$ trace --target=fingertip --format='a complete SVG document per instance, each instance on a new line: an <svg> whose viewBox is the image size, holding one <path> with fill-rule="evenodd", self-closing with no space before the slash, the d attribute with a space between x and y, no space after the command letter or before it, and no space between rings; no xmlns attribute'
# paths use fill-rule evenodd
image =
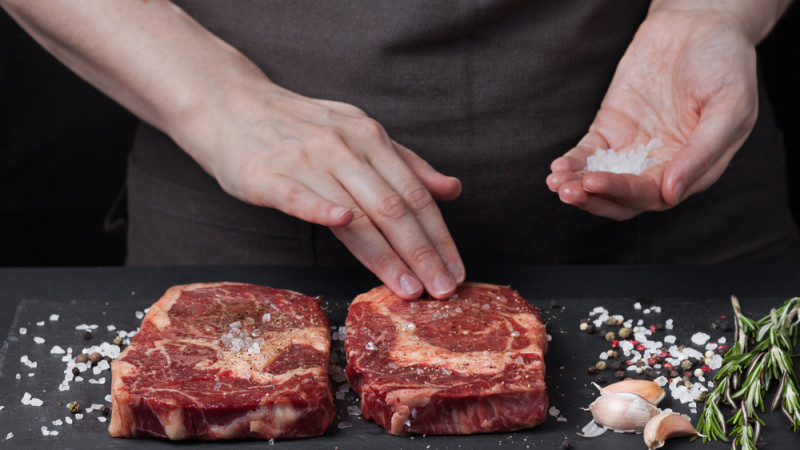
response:
<svg viewBox="0 0 800 450"><path fill-rule="evenodd" d="M329 218L331 222L330 226L343 226L348 225L352 221L354 217L354 213L350 209L340 206L334 206L329 212Z"/></svg>

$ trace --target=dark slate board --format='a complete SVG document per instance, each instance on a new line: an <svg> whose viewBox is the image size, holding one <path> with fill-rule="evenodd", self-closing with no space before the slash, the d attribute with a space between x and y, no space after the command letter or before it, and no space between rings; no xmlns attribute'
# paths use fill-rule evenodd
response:
<svg viewBox="0 0 800 450"><path fill-rule="evenodd" d="M675 319L675 329L663 333L676 335L678 344L691 345L690 336L699 330L709 333L713 341L724 335L730 341L733 333L709 329L709 324L730 315L729 295L736 293L751 316L759 316L792 295L800 268L757 269L754 274L742 268L491 268L471 272L471 279L511 285L540 309L553 339L546 357L549 401L567 421L551 416L539 427L518 432L467 436L388 436L380 426L348 413L347 407L358 404L352 391L336 402L337 416L326 434L315 438L274 442L274 448L295 449L395 448L399 449L556 448L567 438L574 448L643 448L641 435L610 433L588 440L576 434L592 417L582 409L598 395L586 370L608 346L599 334L590 335L578 331L578 322L596 306L648 324ZM202 281L242 281L301 291L310 295L325 295L323 305L334 327L343 326L350 298L377 283L369 274L341 270L209 267L195 268L0 269L0 306L10 314L0 321L0 330L5 336L0 358L0 446L39 448L105 448L193 446L218 447L232 443L208 442L172 442L150 439L114 439L109 436L97 410L70 425L53 425L51 421L71 416L64 405L76 399L83 405L106 404L104 398L110 391L110 371L92 377L106 377L106 384L70 383L70 391L58 392L67 365L49 351L55 345L74 350L112 340L116 334L107 330L109 324L126 331L135 330L140 321L134 314L152 304L170 285ZM797 441L797 435L786 431L786 421L778 414L766 414L767 428L762 435L771 448L783 448ZM681 439L670 441L665 449L700 448L701 443ZM98 324L90 341L85 341L75 327L81 324ZM689 414L689 408L668 397L658 406ZM22 405L20 400L26 391L45 403L40 407ZM632 306L638 301L645 308L658 304L662 313L646 315ZM236 447L261 448L270 444L260 441L236 441ZM344 363L342 341L333 341L333 351ZM31 370L19 362L23 354L39 364ZM60 432L57 436L42 436L41 426ZM728 448L716 442L701 448ZM34 335L46 339L45 344L35 344ZM561 307L551 309L550 300L555 300ZM51 323L49 315L58 314L59 320ZM19 335L20 326L28 329L27 335ZM332 380L334 392L341 383ZM613 381L611 372L605 371L606 378ZM755 275L748 283L744 274ZM352 427L339 428L344 421ZM4 440L10 431L15 437Z"/></svg>

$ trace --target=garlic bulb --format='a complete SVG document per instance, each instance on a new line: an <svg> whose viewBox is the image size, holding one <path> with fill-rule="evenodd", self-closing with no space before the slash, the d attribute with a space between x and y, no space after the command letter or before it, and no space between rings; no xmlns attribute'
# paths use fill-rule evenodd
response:
<svg viewBox="0 0 800 450"><path fill-rule="evenodd" d="M678 413L670 412L664 412L652 418L646 425L643 432L644 440L649 450L661 448L664 444L666 439L674 437L694 435L703 437L694 427L688 419Z"/></svg>
<svg viewBox="0 0 800 450"><path fill-rule="evenodd" d="M641 432L650 419L658 414L658 410L654 405L638 395L626 391L600 395L588 408L597 422L604 427L621 432Z"/></svg>
<svg viewBox="0 0 800 450"><path fill-rule="evenodd" d="M665 391L656 382L648 380L631 379L627 379L609 385L605 387L601 387L595 383L592 384L604 395L620 392L626 392L636 394L654 405L658 405L665 396Z"/></svg>

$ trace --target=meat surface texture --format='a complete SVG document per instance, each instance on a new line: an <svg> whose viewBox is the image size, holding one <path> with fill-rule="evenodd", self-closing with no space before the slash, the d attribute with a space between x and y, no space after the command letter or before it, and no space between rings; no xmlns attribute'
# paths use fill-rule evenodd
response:
<svg viewBox="0 0 800 450"><path fill-rule="evenodd" d="M320 435L328 428L335 413L327 372L330 342L328 317L319 306L321 300L294 292L238 283L200 283L172 287L149 310L131 343L112 364L112 416L108 432L115 437L149 436L182 439L294 438Z"/></svg>
<svg viewBox="0 0 800 450"><path fill-rule="evenodd" d="M362 415L385 427L389 434L398 435L409 433L436 434L464 434L509 431L532 427L545 420L548 401L545 388L543 356L547 345L546 331L538 311L510 287L465 282L447 301L424 298L410 302L397 297L383 285L357 297L351 304L347 318L345 347L347 356L346 374L351 385L361 398Z"/></svg>

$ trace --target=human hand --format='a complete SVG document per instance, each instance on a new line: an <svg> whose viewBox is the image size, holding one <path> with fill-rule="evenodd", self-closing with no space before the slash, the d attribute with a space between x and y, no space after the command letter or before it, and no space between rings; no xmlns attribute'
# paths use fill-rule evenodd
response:
<svg viewBox="0 0 800 450"><path fill-rule="evenodd" d="M757 90L754 42L731 15L715 9L691 6L686 8L653 7L639 29L619 64L609 89L588 132L575 147L553 162L547 185L562 201L597 215L619 220L631 218L645 211L660 211L673 207L690 195L706 189L718 179L751 131L757 116ZM586 159L598 148L626 151L648 143L652 138L659 138L664 145L648 155L662 161L637 175L602 172L585 173Z"/></svg>
<svg viewBox="0 0 800 450"><path fill-rule="evenodd" d="M261 87L234 101L217 116L221 121L210 128L218 130L211 140L179 142L185 149L193 149L195 159L216 178L226 192L250 204L273 208L306 221L329 227L357 258L399 296L409 299L419 296L424 288L434 297L442 298L450 295L464 279L465 273L461 259L434 200L452 200L460 194L462 184L455 178L442 175L409 149L391 139L380 125L358 108L344 103L308 98L270 84ZM192 136L209 135L196 131Z"/></svg>

